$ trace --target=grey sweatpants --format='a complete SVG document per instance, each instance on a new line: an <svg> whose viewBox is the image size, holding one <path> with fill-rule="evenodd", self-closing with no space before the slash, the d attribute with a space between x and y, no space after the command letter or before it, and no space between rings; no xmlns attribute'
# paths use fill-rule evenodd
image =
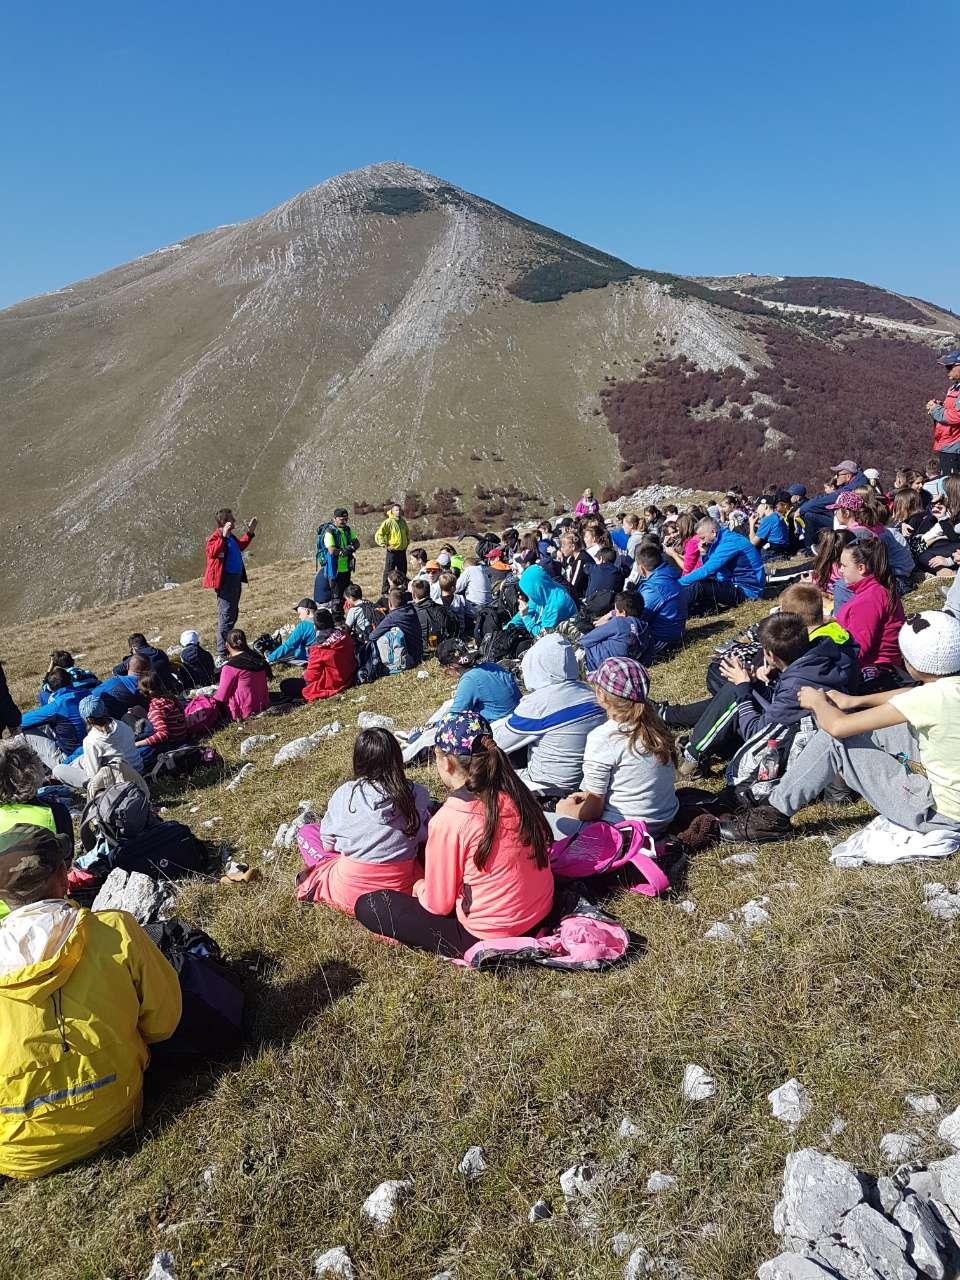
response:
<svg viewBox="0 0 960 1280"><path fill-rule="evenodd" d="M219 656L226 656L226 636L237 624L243 579L240 573L223 573L221 585L217 591L218 617L216 647Z"/></svg>
<svg viewBox="0 0 960 1280"><path fill-rule="evenodd" d="M18 735L19 742L31 748L50 772L66 760L66 755L59 747L52 735L48 735L39 728L35 730L27 730Z"/></svg>
<svg viewBox="0 0 960 1280"><path fill-rule="evenodd" d="M841 740L821 730L816 733L769 794L768 802L787 818L814 801L839 774L850 788L859 794L882 816L904 828L921 832L957 826L955 822L937 815L929 782L923 774L909 771L896 756L901 753L913 761L919 761L918 743L908 724L902 723Z"/></svg>

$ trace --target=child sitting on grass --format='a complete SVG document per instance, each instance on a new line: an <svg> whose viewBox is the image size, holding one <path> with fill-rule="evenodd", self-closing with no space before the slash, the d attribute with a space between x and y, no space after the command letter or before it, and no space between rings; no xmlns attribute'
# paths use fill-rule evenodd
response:
<svg viewBox="0 0 960 1280"><path fill-rule="evenodd" d="M363 895L355 903L356 918L371 931L421 949L451 957L462 957L478 940L529 935L544 920L553 906L553 875L549 866L550 830L542 811L493 740L490 723L473 712L447 714L437 725L435 759L437 774L450 795L429 824L425 856L425 876L414 885L412 896L389 889Z"/></svg>
<svg viewBox="0 0 960 1280"><path fill-rule="evenodd" d="M167 693L159 675L154 671L147 671L139 677L138 686L139 692L146 706L150 732L136 740L136 747L141 749L167 751L184 744L192 737L191 729L178 701Z"/></svg>
<svg viewBox="0 0 960 1280"><path fill-rule="evenodd" d="M353 780L342 784L331 797L320 826L321 860L299 876L297 895L301 900L326 903L352 916L358 896L386 889L410 895L417 876L423 872L416 858L426 838L432 800L424 787L406 780L399 746L393 735L382 727L360 731L353 750Z"/></svg>
<svg viewBox="0 0 960 1280"><path fill-rule="evenodd" d="M672 735L648 701L649 675L641 664L628 658L606 658L588 679L595 686L598 702L608 719L587 736L583 761L583 777L580 791L559 802L551 826L561 836L573 834L583 822L599 819L613 823L626 820L643 821L654 836L664 832L676 815L679 805L675 791L676 751Z"/></svg>

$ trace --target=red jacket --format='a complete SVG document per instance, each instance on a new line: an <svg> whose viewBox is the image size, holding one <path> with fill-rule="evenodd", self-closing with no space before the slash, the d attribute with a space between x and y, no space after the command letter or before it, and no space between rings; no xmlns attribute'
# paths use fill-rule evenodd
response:
<svg viewBox="0 0 960 1280"><path fill-rule="evenodd" d="M960 442L960 382L951 385L944 398L942 406L934 422L934 433L933 450L937 452Z"/></svg>
<svg viewBox="0 0 960 1280"><path fill-rule="evenodd" d="M218 590L222 581L224 560L226 555L226 542L222 530L218 528L208 538L205 546L206 564L202 587ZM248 532L235 538L241 551L245 550L255 534ZM247 582L245 567L242 576L242 581Z"/></svg>
<svg viewBox="0 0 960 1280"><path fill-rule="evenodd" d="M320 700L337 694L351 686L356 672L356 660L353 638L345 631L335 631L325 640L308 648L308 660L304 675L305 681L303 696L306 701Z"/></svg>

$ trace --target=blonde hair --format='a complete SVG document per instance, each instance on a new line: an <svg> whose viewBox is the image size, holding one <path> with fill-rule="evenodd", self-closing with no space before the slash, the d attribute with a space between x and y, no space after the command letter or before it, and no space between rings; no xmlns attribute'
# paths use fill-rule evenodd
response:
<svg viewBox="0 0 960 1280"><path fill-rule="evenodd" d="M677 752L673 736L654 708L648 702L637 702L611 694L597 687L597 700L610 719L615 721L628 738L629 751L637 755L648 754L654 756L660 764L677 764Z"/></svg>

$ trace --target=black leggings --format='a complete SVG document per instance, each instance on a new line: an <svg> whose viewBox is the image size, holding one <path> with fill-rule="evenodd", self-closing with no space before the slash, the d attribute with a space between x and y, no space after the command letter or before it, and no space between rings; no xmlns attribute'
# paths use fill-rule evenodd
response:
<svg viewBox="0 0 960 1280"><path fill-rule="evenodd" d="M460 958L479 940L462 926L456 915L442 916L429 913L413 895L391 890L382 890L359 896L355 905L356 919L369 930L383 936L393 938L406 945L451 958Z"/></svg>
<svg viewBox="0 0 960 1280"><path fill-rule="evenodd" d="M738 739L738 721L735 688L731 683L725 682L712 697L684 705L669 705L664 709L663 718L669 727L687 727L693 729L685 752L696 760L712 752L726 757Z"/></svg>

